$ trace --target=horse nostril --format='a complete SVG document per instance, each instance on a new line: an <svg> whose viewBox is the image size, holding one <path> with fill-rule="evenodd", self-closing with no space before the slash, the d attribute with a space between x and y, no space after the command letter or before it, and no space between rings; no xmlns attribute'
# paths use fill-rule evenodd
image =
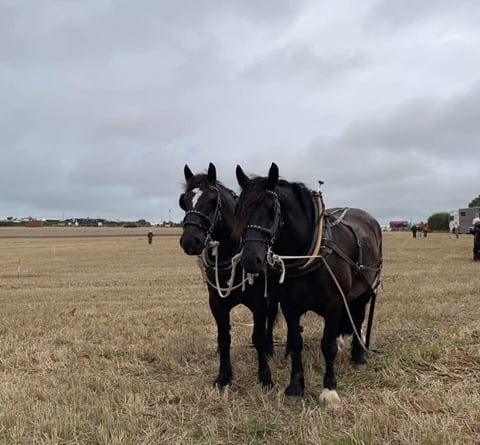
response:
<svg viewBox="0 0 480 445"><path fill-rule="evenodd" d="M257 255L250 257L245 257L242 262L244 264L242 264L247 273L258 273L262 270L263 266L263 261L261 257Z"/></svg>

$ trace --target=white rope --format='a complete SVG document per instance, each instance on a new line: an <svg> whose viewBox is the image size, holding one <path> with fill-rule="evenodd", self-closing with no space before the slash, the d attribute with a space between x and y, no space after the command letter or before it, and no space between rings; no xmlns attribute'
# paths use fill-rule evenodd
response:
<svg viewBox="0 0 480 445"><path fill-rule="evenodd" d="M265 282L264 291L264 298L268 298L268 269L267 271L268 266L269 265L265 264L264 271Z"/></svg>
<svg viewBox="0 0 480 445"><path fill-rule="evenodd" d="M359 342L362 349L366 352L370 352L364 343L354 323L348 306L348 302L344 293L337 279L329 265L324 257L321 257L324 264L327 270L331 276L339 291L342 297L345 308L353 329L353 331Z"/></svg>
<svg viewBox="0 0 480 445"><path fill-rule="evenodd" d="M320 255L308 256L282 256L269 252L267 255L267 261L270 266L280 265L281 273L279 280L279 284L283 284L286 270L285 268L284 259L317 258L321 258L327 270L332 278L340 293L341 294L346 311L352 326L353 331L358 340L360 345L365 352L370 352L366 346L353 321L351 313L348 306L348 302L344 293L335 275L326 260L324 256ZM267 278L268 274L265 269L265 297L267 297ZM250 285L254 283L249 280L248 280ZM242 273L245 273L244 268ZM250 277L252 274L248 274Z"/></svg>
<svg viewBox="0 0 480 445"><path fill-rule="evenodd" d="M281 269L281 272L279 280L279 284L283 284L285 277L286 271L285 264L283 260L284 259L291 259L286 257L275 254L274 253L270 251L267 255L267 261L269 265L273 267L277 264L279 264Z"/></svg>
<svg viewBox="0 0 480 445"><path fill-rule="evenodd" d="M233 281L232 276L234 279L235 272L235 268L232 272L231 279L227 283L228 287L226 290L221 288L218 270L218 253L219 241L213 241L209 244L212 250L212 255L215 259L215 277L216 289L218 294L221 298L225 298L229 296L232 290L233 284L232 286ZM223 291L227 291L224 294Z"/></svg>
<svg viewBox="0 0 480 445"><path fill-rule="evenodd" d="M304 259L315 258L319 258L323 256L321 255L311 255L293 256L289 256L285 255L279 256L275 254L277 256L281 258L282 259Z"/></svg>
<svg viewBox="0 0 480 445"><path fill-rule="evenodd" d="M215 274L215 283L212 283L208 278L207 273L206 275L205 260L199 259L199 265L202 272L203 280L211 286L216 289L218 294L221 298L225 298L229 297L232 291L242 287L242 291L246 290L245 289L245 281L248 280L244 278L240 283L234 286L233 284L235 280L236 270L237 265L240 260L241 256L241 252L233 257L231 260L231 264L232 270L231 276L227 282L227 288L223 288L220 283L218 261L218 250L220 243L217 241L211 241L208 246L212 251L212 255L215 259L215 264L214 268Z"/></svg>

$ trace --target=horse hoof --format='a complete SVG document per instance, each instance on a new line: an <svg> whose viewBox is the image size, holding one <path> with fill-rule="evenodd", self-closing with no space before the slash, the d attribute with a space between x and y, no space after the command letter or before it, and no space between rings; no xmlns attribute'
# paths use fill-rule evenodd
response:
<svg viewBox="0 0 480 445"><path fill-rule="evenodd" d="M320 405L327 408L337 408L341 406L341 400L336 391L337 390L331 390L327 388L324 388L321 393L319 399Z"/></svg>
<svg viewBox="0 0 480 445"><path fill-rule="evenodd" d="M299 387L294 385L289 385L285 390L284 394L289 397L303 397L304 395L304 388Z"/></svg>
<svg viewBox="0 0 480 445"><path fill-rule="evenodd" d="M231 385L231 380L229 379L222 378L218 377L218 378L214 380L213 385L216 388L220 389L220 390L226 387Z"/></svg>
<svg viewBox="0 0 480 445"><path fill-rule="evenodd" d="M367 366L366 363L353 363L352 365L354 370L357 371L361 371L365 370Z"/></svg>
<svg viewBox="0 0 480 445"><path fill-rule="evenodd" d="M268 381L270 382L261 382L262 385L262 389L265 391L269 391L273 389L275 385L274 385L273 381Z"/></svg>

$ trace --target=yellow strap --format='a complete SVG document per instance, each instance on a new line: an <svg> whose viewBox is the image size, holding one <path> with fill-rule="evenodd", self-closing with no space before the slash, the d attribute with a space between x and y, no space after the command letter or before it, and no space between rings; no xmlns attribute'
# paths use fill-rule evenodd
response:
<svg viewBox="0 0 480 445"><path fill-rule="evenodd" d="M324 214L324 204L321 195L318 195L317 200L318 198L319 212L319 228L315 248L313 252L307 262L302 266L298 269L305 269L309 267L318 257L320 253L323 236Z"/></svg>

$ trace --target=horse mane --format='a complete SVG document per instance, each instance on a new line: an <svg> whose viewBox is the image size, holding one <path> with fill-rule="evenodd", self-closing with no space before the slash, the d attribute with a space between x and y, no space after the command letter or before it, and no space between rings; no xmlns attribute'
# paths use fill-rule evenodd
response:
<svg viewBox="0 0 480 445"><path fill-rule="evenodd" d="M233 238L237 240L241 238L244 232L252 209L265 198L265 194L267 181L267 177L252 177L243 190L247 193L241 193L236 209L242 209L236 215L235 222L232 234ZM283 179L279 179L278 184L278 188L279 200L283 194L281 189L289 188L293 193L298 202L301 204L302 208L307 209L312 200L308 199L312 192L301 182L290 182Z"/></svg>
<svg viewBox="0 0 480 445"><path fill-rule="evenodd" d="M311 200L312 190L307 187L304 183L298 182L291 182L287 184L289 184L291 188L293 193L300 204L303 210L307 210L311 204ZM282 181L285 182L287 181Z"/></svg>

